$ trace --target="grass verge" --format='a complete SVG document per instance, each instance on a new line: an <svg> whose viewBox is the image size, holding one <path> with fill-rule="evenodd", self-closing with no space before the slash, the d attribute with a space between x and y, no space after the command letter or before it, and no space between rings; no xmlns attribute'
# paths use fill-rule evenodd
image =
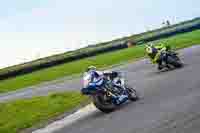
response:
<svg viewBox="0 0 200 133"><path fill-rule="evenodd" d="M5 80L0 81L0 93L9 92L7 91L12 91L29 86L38 84L43 82L52 80L66 76L83 72L89 65L94 65L98 67L98 68L102 68L110 66L122 62L140 58L145 56L144 45L140 45L131 48L103 54L96 56L76 61L45 69L31 73L13 78ZM173 48L178 49L188 47L196 44L200 44L200 30L197 30L192 32L186 33L165 39L160 40L158 41L164 42L170 45L172 45Z"/></svg>
<svg viewBox="0 0 200 133"><path fill-rule="evenodd" d="M75 108L79 106L85 102L85 104L88 100L86 97L77 92L66 92L61 94L62 93L52 94L47 96L31 98L32 99L25 99L13 101L6 103L0 103L0 133L17 133L22 130L28 128L33 127L31 126L36 125L39 123L43 123L50 119L51 119L62 114L67 111L70 111Z"/></svg>

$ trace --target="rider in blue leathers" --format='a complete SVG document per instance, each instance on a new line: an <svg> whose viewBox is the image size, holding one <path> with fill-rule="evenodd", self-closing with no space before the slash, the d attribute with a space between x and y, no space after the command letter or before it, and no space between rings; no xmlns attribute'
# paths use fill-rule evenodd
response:
<svg viewBox="0 0 200 133"><path fill-rule="evenodd" d="M110 80L113 81L118 77L118 72L112 71L98 71L95 66L91 66L90 67L89 66L84 74L85 75L89 75L87 74L91 75L91 81L90 81L91 83L94 82L98 81L101 76L105 76L109 77ZM126 95L122 95L116 98L118 104L119 103L122 101L123 101L129 97ZM91 89L90 89L86 87L87 88L84 88L81 90L82 94L86 94L90 93ZM117 87L117 82L113 82L114 83Z"/></svg>

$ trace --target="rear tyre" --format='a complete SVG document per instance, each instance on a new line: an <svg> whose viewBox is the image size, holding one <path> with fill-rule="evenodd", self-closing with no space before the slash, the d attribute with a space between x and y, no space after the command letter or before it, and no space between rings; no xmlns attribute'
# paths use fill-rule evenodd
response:
<svg viewBox="0 0 200 133"><path fill-rule="evenodd" d="M111 102L105 101L103 97L105 96L101 95L96 95L94 96L93 97L93 102L96 107L97 108L101 111L105 113L109 113L114 111L116 109L116 105L110 101Z"/></svg>
<svg viewBox="0 0 200 133"><path fill-rule="evenodd" d="M132 101L136 101L140 98L139 97L135 89L131 88L133 87L126 86L127 91L129 99Z"/></svg>
<svg viewBox="0 0 200 133"><path fill-rule="evenodd" d="M180 59L178 58L180 57L174 56L176 57L168 56L167 58L167 62L177 68L179 68L183 66L183 65Z"/></svg>

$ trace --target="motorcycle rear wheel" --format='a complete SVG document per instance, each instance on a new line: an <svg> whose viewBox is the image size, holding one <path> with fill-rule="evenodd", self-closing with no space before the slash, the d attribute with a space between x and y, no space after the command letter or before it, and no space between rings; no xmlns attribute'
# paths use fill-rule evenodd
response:
<svg viewBox="0 0 200 133"><path fill-rule="evenodd" d="M135 89L129 86L126 86L127 91L129 99L132 101L136 101L140 98L139 97Z"/></svg>
<svg viewBox="0 0 200 133"><path fill-rule="evenodd" d="M170 64L177 68L179 68L183 66L183 65L180 59L179 60L179 56L178 58L177 56L173 58L172 56L168 56L167 59L168 64Z"/></svg>

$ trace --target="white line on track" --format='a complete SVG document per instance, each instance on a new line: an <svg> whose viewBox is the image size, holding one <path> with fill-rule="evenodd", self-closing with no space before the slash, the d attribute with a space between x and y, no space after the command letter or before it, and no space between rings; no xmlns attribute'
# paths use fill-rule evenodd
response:
<svg viewBox="0 0 200 133"><path fill-rule="evenodd" d="M75 122L82 118L86 117L90 114L98 110L96 108L93 104L90 104L85 107L66 117L64 119L56 121L49 125L44 128L40 129L37 130L32 132L33 133L52 133L59 130L60 129L64 128L64 127L74 123Z"/></svg>

